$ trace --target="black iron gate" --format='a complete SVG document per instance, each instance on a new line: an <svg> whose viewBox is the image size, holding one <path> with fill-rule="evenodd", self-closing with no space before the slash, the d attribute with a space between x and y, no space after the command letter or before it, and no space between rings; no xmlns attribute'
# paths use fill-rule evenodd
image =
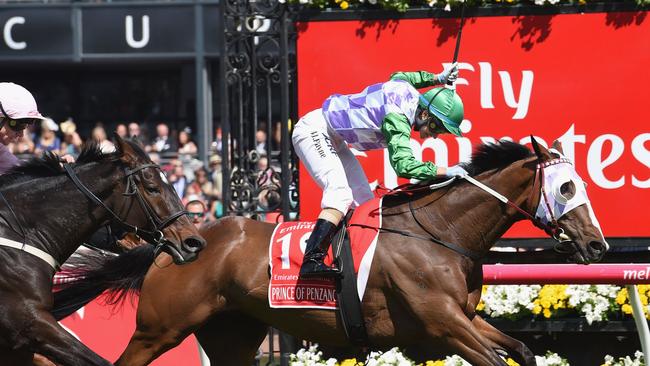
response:
<svg viewBox="0 0 650 366"><path fill-rule="evenodd" d="M224 208L226 212L263 219L268 215L280 215L288 220L296 217L298 202L296 158L290 147L290 124L297 121L295 99L295 29L291 19L292 13L286 5L275 0L252 1L236 0L226 0L221 3L223 17L222 48L220 70L219 93L222 134L223 164L223 190Z"/></svg>
<svg viewBox="0 0 650 366"><path fill-rule="evenodd" d="M298 209L297 160L290 146L290 131L292 123L297 122L296 92L295 43L296 34L291 9L276 0L249 1L243 0L223 0L221 6L223 19L222 46L218 95L222 136L223 192L224 213L243 215L267 221L279 219L290 220L296 218ZM297 341L286 335L279 335L280 365L288 365L288 355L296 350ZM275 342L277 331L270 329L264 364L275 364Z"/></svg>

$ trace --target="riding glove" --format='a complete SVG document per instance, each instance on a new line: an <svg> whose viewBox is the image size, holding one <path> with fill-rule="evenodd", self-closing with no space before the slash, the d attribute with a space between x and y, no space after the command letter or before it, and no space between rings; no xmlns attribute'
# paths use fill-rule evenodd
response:
<svg viewBox="0 0 650 366"><path fill-rule="evenodd" d="M468 175L468 173L464 168L459 165L453 165L455 166L448 167L446 171L446 176L453 177L451 176L464 177Z"/></svg>
<svg viewBox="0 0 650 366"><path fill-rule="evenodd" d="M458 77L458 63L454 62L451 66L443 71L437 75L438 82L441 84L454 83Z"/></svg>

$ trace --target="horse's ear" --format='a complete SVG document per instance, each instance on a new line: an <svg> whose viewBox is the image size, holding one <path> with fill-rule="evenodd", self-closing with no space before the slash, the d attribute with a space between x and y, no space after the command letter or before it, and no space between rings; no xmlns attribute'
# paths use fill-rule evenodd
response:
<svg viewBox="0 0 650 366"><path fill-rule="evenodd" d="M120 159L126 163L134 163L138 155L133 146L129 142L122 138L116 133L114 133L113 136L114 143L121 155Z"/></svg>
<svg viewBox="0 0 650 366"><path fill-rule="evenodd" d="M563 155L564 155L563 148L562 149L562 144L559 140L555 140L552 145L552 149L553 148L558 151Z"/></svg>
<svg viewBox="0 0 650 366"><path fill-rule="evenodd" d="M551 156L547 149L543 146L539 144L536 140L532 134L531 137L531 143L533 147L533 149L538 159L543 160L547 160L551 158Z"/></svg>

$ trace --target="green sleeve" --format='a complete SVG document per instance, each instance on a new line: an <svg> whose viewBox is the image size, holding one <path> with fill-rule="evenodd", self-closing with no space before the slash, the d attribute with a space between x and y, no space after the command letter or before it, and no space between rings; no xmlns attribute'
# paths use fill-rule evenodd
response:
<svg viewBox="0 0 650 366"><path fill-rule="evenodd" d="M415 159L410 145L411 127L406 116L402 114L394 113L390 113L385 116L382 125L382 131L387 141L389 154L389 160L397 175L404 178L415 178L419 180L429 180L436 176L437 172L436 166L431 162L422 162Z"/></svg>
<svg viewBox="0 0 650 366"><path fill-rule="evenodd" d="M437 85L438 81L435 74L424 71L420 71L416 72L396 72L391 75L390 80L401 80L406 81L412 85L416 88L422 88Z"/></svg>

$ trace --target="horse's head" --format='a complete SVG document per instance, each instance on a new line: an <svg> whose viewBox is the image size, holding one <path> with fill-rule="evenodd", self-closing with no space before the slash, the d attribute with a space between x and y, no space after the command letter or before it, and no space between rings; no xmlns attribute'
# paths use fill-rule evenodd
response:
<svg viewBox="0 0 650 366"><path fill-rule="evenodd" d="M547 149L539 144L532 138L531 142L537 158L537 173L535 185L540 187L541 192L539 202L535 216L542 224L546 225L547 230L558 242L554 250L579 263L585 264L600 261L605 253L609 248L592 208L586 192L586 185L577 173L571 161L564 157L561 146L556 140L552 149Z"/></svg>
<svg viewBox="0 0 650 366"><path fill-rule="evenodd" d="M118 208L123 226L129 231L157 247L157 251L163 251L169 254L178 265L196 259L198 252L204 248L206 243L187 216L179 196L156 164L152 162L148 156L136 142L115 136L119 160L125 168L125 193L115 199L122 201L113 203Z"/></svg>

